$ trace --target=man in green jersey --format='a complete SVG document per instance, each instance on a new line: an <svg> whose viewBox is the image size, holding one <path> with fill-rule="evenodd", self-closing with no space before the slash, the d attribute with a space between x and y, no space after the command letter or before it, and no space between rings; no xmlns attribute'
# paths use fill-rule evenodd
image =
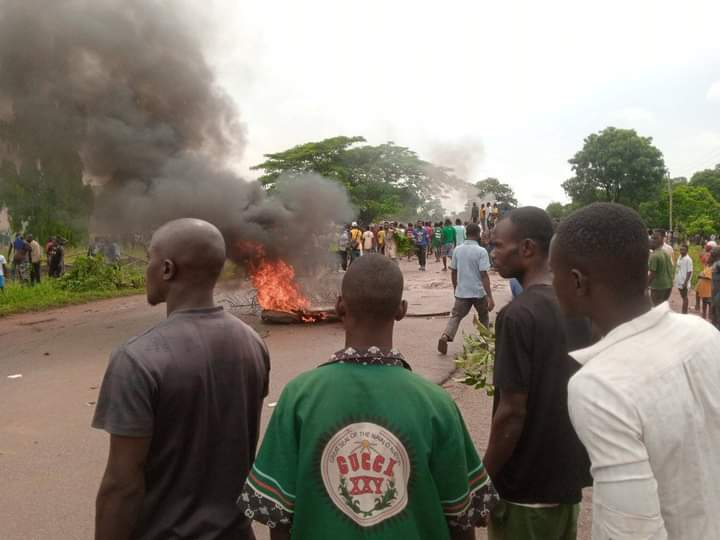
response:
<svg viewBox="0 0 720 540"><path fill-rule="evenodd" d="M453 400L442 388L411 372L409 365L393 346L393 324L405 316L408 304L402 299L403 277L399 268L386 258L373 253L356 261L345 274L336 308L346 327L345 348L333 355L327 363L294 379L286 386L273 413L260 451L237 503L247 517L268 525L272 539L348 540L369 538L381 539L474 540L474 526L484 526L497 495L470 438L461 415Z"/></svg>
<svg viewBox="0 0 720 540"><path fill-rule="evenodd" d="M456 241L456 233L455 229L452 225L450 219L446 219L444 223L444 227L442 228L441 253L443 264L443 271L447 271L447 259L452 257Z"/></svg>
<svg viewBox="0 0 720 540"><path fill-rule="evenodd" d="M652 305L656 306L668 300L673 287L673 264L671 259L667 253L663 250L664 240L662 233L654 233L652 237L651 244L652 251L649 257L648 264L649 271L648 280L648 286L650 289Z"/></svg>

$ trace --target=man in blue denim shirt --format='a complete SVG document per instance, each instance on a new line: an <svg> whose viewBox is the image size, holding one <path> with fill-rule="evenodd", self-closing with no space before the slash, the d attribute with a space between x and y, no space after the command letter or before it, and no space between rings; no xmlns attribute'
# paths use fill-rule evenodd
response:
<svg viewBox="0 0 720 540"><path fill-rule="evenodd" d="M476 309L480 322L489 327L489 313L494 307L488 272L490 268L490 261L487 251L479 245L480 235L480 229L479 224L468 224L466 232L468 238L455 249L450 265L455 301L447 326L438 343L438 351L442 354L446 354L448 342L453 341L461 321L469 312L472 307Z"/></svg>

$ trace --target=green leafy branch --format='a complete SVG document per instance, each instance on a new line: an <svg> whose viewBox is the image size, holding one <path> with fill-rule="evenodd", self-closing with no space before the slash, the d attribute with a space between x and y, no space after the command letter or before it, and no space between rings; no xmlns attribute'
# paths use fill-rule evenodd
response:
<svg viewBox="0 0 720 540"><path fill-rule="evenodd" d="M494 394L493 378L495 355L495 339L494 330L486 327L475 318L473 322L477 332L464 337L463 352L455 360L457 367L463 371L464 377L454 380L470 386L476 389L484 389L489 397Z"/></svg>

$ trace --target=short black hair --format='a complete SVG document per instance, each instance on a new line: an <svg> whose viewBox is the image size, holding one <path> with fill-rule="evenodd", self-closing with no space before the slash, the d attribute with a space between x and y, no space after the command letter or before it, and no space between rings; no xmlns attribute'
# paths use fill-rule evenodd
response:
<svg viewBox="0 0 720 540"><path fill-rule="evenodd" d="M467 225L466 232L466 236L469 237L475 237L480 235L480 228L479 224L471 223Z"/></svg>
<svg viewBox="0 0 720 540"><path fill-rule="evenodd" d="M459 218L458 217L455 221L456 225L462 225L462 220Z"/></svg>
<svg viewBox="0 0 720 540"><path fill-rule="evenodd" d="M569 264L589 274L597 275L601 281L620 294L627 295L644 295L647 281L649 246L647 227L637 212L623 205L612 203L594 203L573 213L559 224L554 241L563 256Z"/></svg>
<svg viewBox="0 0 720 540"><path fill-rule="evenodd" d="M515 209L502 218L507 219L513 224L515 235L517 239L530 239L534 241L543 255L548 255L551 241L554 233L554 226L552 221L546 211L536 207L528 206Z"/></svg>
<svg viewBox="0 0 720 540"><path fill-rule="evenodd" d="M363 256L353 262L348 269L342 282L342 295L347 311L359 319L372 319L384 321L394 318L402 299L404 282L403 275L397 264L383 255L371 253Z"/></svg>

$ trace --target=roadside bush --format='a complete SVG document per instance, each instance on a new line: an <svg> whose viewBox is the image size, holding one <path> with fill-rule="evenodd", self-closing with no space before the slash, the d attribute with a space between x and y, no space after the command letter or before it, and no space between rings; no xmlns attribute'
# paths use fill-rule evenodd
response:
<svg viewBox="0 0 720 540"><path fill-rule="evenodd" d="M397 235L396 233L395 237L398 255L402 256L406 255L410 253L414 253L415 249L415 245L407 236L403 235Z"/></svg>
<svg viewBox="0 0 720 540"><path fill-rule="evenodd" d="M144 275L132 267L123 265L106 263L101 256L92 257L84 256L78 256L74 261L71 269L57 280L57 286L61 289L74 292L101 291L141 288L144 284Z"/></svg>

